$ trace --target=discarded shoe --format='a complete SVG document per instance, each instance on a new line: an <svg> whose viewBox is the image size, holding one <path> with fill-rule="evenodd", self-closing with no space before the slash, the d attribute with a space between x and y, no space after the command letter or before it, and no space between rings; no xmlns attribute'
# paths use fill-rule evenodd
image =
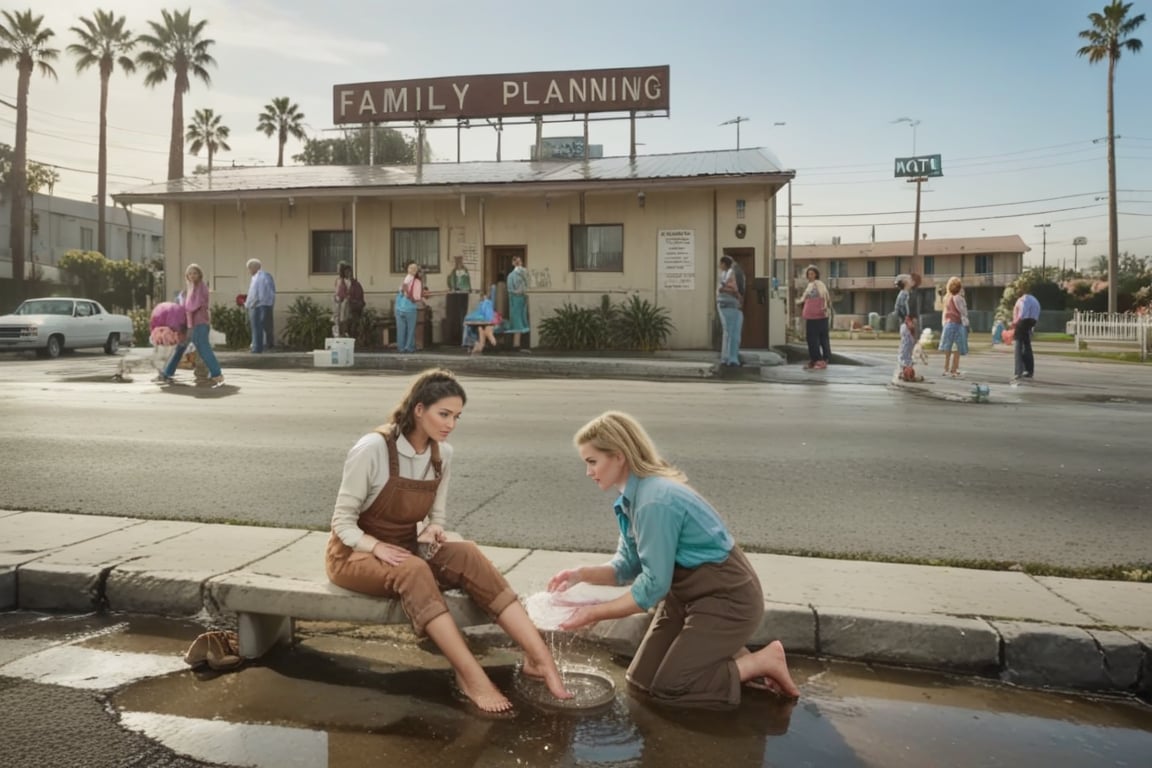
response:
<svg viewBox="0 0 1152 768"><path fill-rule="evenodd" d="M219 630L203 633L194 640L185 655L184 661L194 668L206 664L215 671L224 671L236 668L243 663L243 658L239 654L239 644L236 632L229 630Z"/></svg>

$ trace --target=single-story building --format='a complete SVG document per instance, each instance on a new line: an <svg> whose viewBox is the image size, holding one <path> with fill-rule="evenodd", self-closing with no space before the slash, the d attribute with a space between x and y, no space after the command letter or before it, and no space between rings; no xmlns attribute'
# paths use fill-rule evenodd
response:
<svg viewBox="0 0 1152 768"><path fill-rule="evenodd" d="M618 301L633 293L667 309L674 326L671 348L707 348L717 346L718 322L715 301L718 258L729 253L749 276L742 345L759 349L784 342L783 320L770 327L770 306L778 303L765 288L775 252L776 193L795 176L763 149L740 150L574 160L437 163L414 166L310 166L226 169L126 191L114 196L122 204L163 204L168 275L180 275L189 262L202 265L212 290L225 302L248 287L246 259L259 258L277 283L276 326L281 329L286 310L297 296L308 296L328 307L338 262L349 261L365 289L368 305L389 313L409 259L424 265L431 291L443 291L455 256L461 256L472 274L473 288L486 288L520 256L530 273L529 313L532 330L564 303L597 307L604 293ZM435 318L443 318L443 295L429 301ZM435 340L445 337L437 322Z"/></svg>
<svg viewBox="0 0 1152 768"><path fill-rule="evenodd" d="M806 266L816 264L833 298L836 312L835 328L847 329L854 322L867 323L871 312L884 316L892 312L898 290L893 283L898 274L916 272L922 275L922 307L941 309L938 299L950 277L957 276L962 280L966 302L970 310L980 314L981 321L973 327L985 331L1005 289L1023 273L1023 255L1031 250L1018 235L920 240L913 257L913 240L861 243L842 243L792 246L793 270L797 287L804 284ZM784 253L777 253L777 274L784 274Z"/></svg>

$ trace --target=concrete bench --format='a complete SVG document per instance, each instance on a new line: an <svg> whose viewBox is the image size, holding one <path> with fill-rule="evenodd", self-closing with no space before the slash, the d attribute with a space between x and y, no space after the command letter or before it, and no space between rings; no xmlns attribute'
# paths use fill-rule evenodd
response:
<svg viewBox="0 0 1152 768"><path fill-rule="evenodd" d="M205 601L214 611L236 615L241 656L249 659L260 657L275 645L292 642L295 620L364 622L378 624L409 624L410 620L403 610L400 601L372 597L338 587L330 583L325 572L323 556L329 533L310 533L288 546L241 569L210 579L205 586ZM460 590L450 590L444 593L450 613L460 626L472 626L492 623L492 619Z"/></svg>

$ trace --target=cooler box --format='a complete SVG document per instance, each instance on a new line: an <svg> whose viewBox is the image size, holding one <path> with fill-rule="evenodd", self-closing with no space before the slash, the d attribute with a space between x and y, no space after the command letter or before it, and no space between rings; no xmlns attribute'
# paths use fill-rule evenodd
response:
<svg viewBox="0 0 1152 768"><path fill-rule="evenodd" d="M315 367L349 367L353 365L355 340L348 338L326 338L325 343L325 350L313 350L314 362Z"/></svg>

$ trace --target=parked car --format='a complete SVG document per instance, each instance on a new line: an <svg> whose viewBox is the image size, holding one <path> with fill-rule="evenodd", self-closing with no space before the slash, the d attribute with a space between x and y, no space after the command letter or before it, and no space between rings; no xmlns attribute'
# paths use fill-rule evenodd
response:
<svg viewBox="0 0 1152 768"><path fill-rule="evenodd" d="M0 316L0 351L34 350L42 357L56 358L65 350L101 346L107 354L116 354L122 341L131 342L133 335L132 320L125 315L110 313L99 303L90 299L57 297L25 300L12 314Z"/></svg>

